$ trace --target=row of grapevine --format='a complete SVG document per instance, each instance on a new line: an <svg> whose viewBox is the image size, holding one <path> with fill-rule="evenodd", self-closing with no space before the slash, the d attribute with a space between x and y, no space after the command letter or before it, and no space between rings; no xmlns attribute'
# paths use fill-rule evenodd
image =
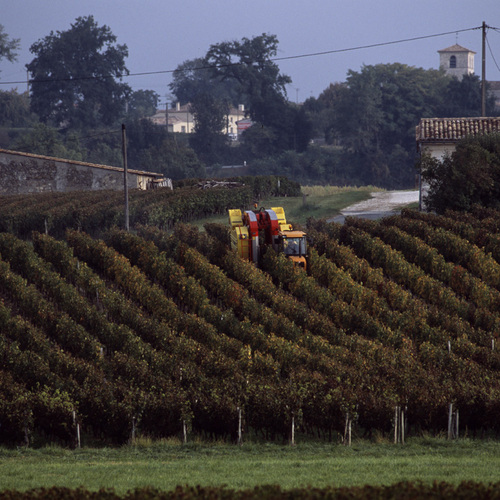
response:
<svg viewBox="0 0 500 500"><path fill-rule="evenodd" d="M367 231L373 238L377 237L390 246L393 251L399 251L407 262L415 265L423 273L431 278L441 282L443 286L452 290L459 297L476 308L475 314L476 318L480 318L483 327L496 333L500 325L499 318L496 312L500 305L500 293L495 289L490 287L483 281L468 272L460 266L446 261L442 254L438 253L436 249L430 247L420 239L410 235L394 226L389 226L368 221L350 221L354 226Z"/></svg>
<svg viewBox="0 0 500 500"><path fill-rule="evenodd" d="M424 363L425 370L434 369L438 366L442 369L445 364L453 375L453 376L462 379L466 376L465 373L476 373L475 378L479 385L481 385L479 374L483 374L488 373L482 367L473 361L469 361L455 354L449 355L445 354L444 346L435 347L430 344L426 343L425 348L421 352L421 358L427 359L428 363L419 359L419 361ZM160 232L156 230L144 230L143 232L148 235L157 242L161 242L164 248L172 252L176 242L180 239L186 242L190 241L198 247L203 248L207 251L208 246L206 240L202 235L198 238L194 235L192 230L185 228L183 230L177 231L174 237L169 239L166 235L161 236ZM268 303L272 304L271 296L277 293L270 283L267 277L260 280L256 279L256 283L260 283L260 287L249 287L254 291ZM251 265L245 263L237 258L233 261L238 263L241 268L240 272L245 283L250 283L253 281L249 277L252 273L262 274ZM470 354L471 344L457 337L454 347L458 353L459 352ZM418 379L418 367L408 371L408 381L412 378L414 380ZM234 254L226 253L223 257L219 256L218 260L225 262L234 258ZM366 364L362 367L366 370L371 368L367 366L366 359L370 357L368 352L362 352ZM491 365L491 359L487 357L487 361L481 357L481 360L486 362L486 366ZM403 337L403 343L410 347L412 342L408 342L408 339ZM384 355L382 351L378 350L379 361ZM446 388L453 392L452 383ZM277 267L275 261L270 267L274 269ZM413 351L411 359L417 355L417 351ZM373 371L380 371L378 367L372 367ZM426 380L427 387L430 387L429 380ZM408 358L402 363L408 364ZM428 409L429 400L425 401ZM395 377L400 380L400 374ZM279 303L283 295L281 293ZM372 353L378 351L372 349ZM422 404L424 401L424 397L422 397ZM202 276L206 273L200 273ZM437 386L441 381L436 383ZM363 400L363 396L359 399ZM411 397L413 400L414 394Z"/></svg>
<svg viewBox="0 0 500 500"><path fill-rule="evenodd" d="M439 430L446 427L448 404L459 407L461 422L472 431L483 429L499 430L497 415L500 408L500 356L494 344L497 324L497 290L468 268L461 287L470 286L465 294L445 280L451 266L437 247L387 220L382 223L349 222L343 226L310 222L312 241L307 272L296 270L284 256L266 251L261 269L238 258L227 246L227 229L215 225L207 226L207 233L179 223L172 232L140 226L139 235L117 230L104 232L100 241L81 231L68 230L64 242L42 233L33 233L29 243L11 234L0 233L0 355L3 362L0 377L1 414L0 439L8 439L1 429L11 429L12 440L20 442L36 432L70 441L79 422L86 436L123 442L135 432L161 437L194 431L206 435L235 435L241 409L246 429L269 438L288 435L293 424L307 434L325 436L342 435L347 417L367 432L391 430L394 406L405 405L411 429Z"/></svg>
<svg viewBox="0 0 500 500"><path fill-rule="evenodd" d="M366 259L359 257L351 247L341 244L339 240L340 236L340 226L335 224L326 225L311 222L307 230L315 243L315 249L320 255L324 255L338 267L346 271L352 279L378 296L385 299L389 307L393 310L406 314L412 319L417 330L421 323L440 328L454 339L465 335L473 338L484 333L480 330L473 328L470 323L455 314L443 310L432 304L427 303L423 300L410 292L407 288L385 276L381 267L372 267Z"/></svg>
<svg viewBox="0 0 500 500"><path fill-rule="evenodd" d="M424 241L430 246L436 249L443 258L448 262L457 266L461 266L468 270L489 286L496 288L500 287L500 264L489 254L481 250L478 246L466 239L442 227L432 227L425 223L408 218L402 217L393 217L384 220L384 224L380 226L395 226L413 236L415 236Z"/></svg>

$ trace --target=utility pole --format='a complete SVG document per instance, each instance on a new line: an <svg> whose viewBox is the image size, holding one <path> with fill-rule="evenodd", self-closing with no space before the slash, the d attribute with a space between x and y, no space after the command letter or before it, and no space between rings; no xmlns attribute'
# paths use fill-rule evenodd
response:
<svg viewBox="0 0 500 500"><path fill-rule="evenodd" d="M169 128L168 129L169 114L168 109L169 103L167 98L166 105L166 112L165 110L166 118L166 130L168 136Z"/></svg>
<svg viewBox="0 0 500 500"><path fill-rule="evenodd" d="M486 64L485 60L486 30L486 24L483 20L482 27L482 76L481 99L481 115L482 117L486 116Z"/></svg>
<svg viewBox="0 0 500 500"><path fill-rule="evenodd" d="M126 129L125 124L122 124L122 151L123 155L124 175L124 187L125 219L125 230L129 232L129 215L128 192L128 173L127 158L126 135Z"/></svg>

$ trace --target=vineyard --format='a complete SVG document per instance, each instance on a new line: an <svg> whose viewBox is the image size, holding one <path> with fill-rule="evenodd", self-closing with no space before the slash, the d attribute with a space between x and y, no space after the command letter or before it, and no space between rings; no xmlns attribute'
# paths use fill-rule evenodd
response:
<svg viewBox="0 0 500 500"><path fill-rule="evenodd" d="M357 435L394 434L398 419L406 434L446 432L453 417L454 429L480 436L500 433L500 353L497 342L500 325L500 213L483 210L470 215L450 213L443 217L407 210L377 222L351 218L343 225L311 220L307 228L310 244L307 272L294 269L290 261L270 250L265 253L260 269L238 258L228 247L227 227L208 223L204 233L180 221L198 214L247 205L256 187L183 196L174 190L136 208L133 233L111 227L118 213L111 196L89 194L86 204L69 196L64 203L54 203L54 196L42 195L35 204L12 197L0 199L2 214L0 241L0 444L18 444L47 440L74 445L80 438L87 442L123 443L136 436L163 437L223 437L236 441L251 435L267 440L290 439L294 432L317 439L346 441L349 428Z"/></svg>

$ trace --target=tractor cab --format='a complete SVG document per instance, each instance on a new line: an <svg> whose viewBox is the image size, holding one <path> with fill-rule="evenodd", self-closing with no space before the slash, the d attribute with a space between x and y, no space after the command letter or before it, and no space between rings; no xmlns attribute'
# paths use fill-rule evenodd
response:
<svg viewBox="0 0 500 500"><path fill-rule="evenodd" d="M294 266L306 268L307 247L306 234L301 231L280 231L279 238L279 251L284 253L284 255L294 262Z"/></svg>

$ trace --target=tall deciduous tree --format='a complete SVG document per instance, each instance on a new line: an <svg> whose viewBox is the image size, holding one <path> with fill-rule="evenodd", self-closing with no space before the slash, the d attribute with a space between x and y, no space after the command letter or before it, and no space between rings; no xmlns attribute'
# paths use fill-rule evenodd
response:
<svg viewBox="0 0 500 500"><path fill-rule="evenodd" d="M415 128L420 118L434 116L446 88L448 81L440 71L417 68L395 62L395 64L364 66L360 72L349 71L345 86L339 89L337 105L333 110L333 132L341 138L347 161L352 164L354 173L367 184L371 183L388 187L411 187L414 182Z"/></svg>
<svg viewBox="0 0 500 500"><path fill-rule="evenodd" d="M215 75L206 58L197 58L192 60L188 60L179 65L173 73L173 77L172 81L169 85L170 90L181 104L185 104L194 102L198 95L208 93L218 100L229 102L234 106L245 102L241 100L238 83L230 80L225 80Z"/></svg>
<svg viewBox="0 0 500 500"><path fill-rule="evenodd" d="M253 120L266 126L273 125L279 120L276 113L283 109L286 99L286 85L292 82L288 75L281 74L278 65L270 59L277 55L278 41L276 35L263 34L250 39L244 38L240 41L224 42L212 45L206 55L206 59L214 74L224 81L229 80L235 82L239 88L240 102L247 103L249 114Z"/></svg>
<svg viewBox="0 0 500 500"><path fill-rule="evenodd" d="M139 119L154 115L157 109L160 97L157 93L151 90L139 90L131 93L127 101L127 117L133 119Z"/></svg>
<svg viewBox="0 0 500 500"><path fill-rule="evenodd" d="M42 121L59 126L81 128L112 124L123 114L125 107L125 100L130 91L130 86L119 82L122 76L129 73L124 63L129 51L125 45L115 45L116 39L108 26L99 27L92 16L77 18L69 30L50 34L32 45L30 50L36 57L26 66L31 75L31 100L32 110L37 113Z"/></svg>
<svg viewBox="0 0 500 500"><path fill-rule="evenodd" d="M244 104L248 116L256 123L258 128L246 134L246 149L255 151L261 155L274 154L289 149L304 150L309 142L311 128L305 114L287 101L286 85L292 82L290 77L280 73L279 66L271 60L277 54L278 42L276 35L263 34L255 37L215 44L210 47L205 57L185 62L174 71L174 80L169 87L181 102L194 102L200 94L209 94L215 99L221 102L227 102L233 105ZM265 147L254 148L250 142L258 139L259 145L265 142Z"/></svg>
<svg viewBox="0 0 500 500"><path fill-rule="evenodd" d="M228 113L228 106L218 100L213 95L207 93L199 93L191 104L191 110L194 116L195 122L194 134L190 135L190 145L194 150L201 161L208 165L216 164L221 162L227 145L228 137L223 133L226 123L226 117Z"/></svg>
<svg viewBox="0 0 500 500"><path fill-rule="evenodd" d="M479 116L481 112L481 83L478 75L470 74L472 75L466 75L460 80L455 77L451 78L447 86L438 114L441 117L466 117ZM494 116L495 100L493 95L489 95L486 102L486 116Z"/></svg>

